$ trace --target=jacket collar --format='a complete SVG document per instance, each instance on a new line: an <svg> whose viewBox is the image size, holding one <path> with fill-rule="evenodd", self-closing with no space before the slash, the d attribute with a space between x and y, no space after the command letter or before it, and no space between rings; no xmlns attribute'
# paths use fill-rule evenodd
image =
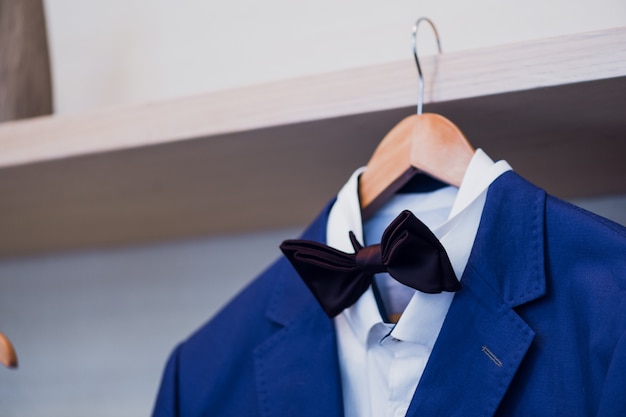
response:
<svg viewBox="0 0 626 417"><path fill-rule="evenodd" d="M546 288L544 249L544 225L546 193L528 182L513 172L508 172L494 182L489 189L477 236L468 262L503 301L508 307L515 307L531 301L545 294Z"/></svg>
<svg viewBox="0 0 626 417"><path fill-rule="evenodd" d="M275 266L276 286L266 313L267 317L279 326L273 334L255 349L256 377L261 415L265 417L299 416L304 417L315 417L320 416L339 417L343 415L342 393L335 331L332 320L328 318L296 272L283 257ZM322 242L326 242L326 225L328 213L333 202L331 201L319 216L303 234L301 238Z"/></svg>
<svg viewBox="0 0 626 417"><path fill-rule="evenodd" d="M318 304L297 273L284 257L281 257L276 266L278 269L275 273L279 278L278 282L268 306L267 313L267 317L278 324L285 325L299 319L302 314L307 314L313 311L318 311L322 313L323 317L326 317ZM300 239L312 240L317 242L326 243L326 226L329 213L332 206L335 200L333 199L327 204L319 215L301 235Z"/></svg>
<svg viewBox="0 0 626 417"><path fill-rule="evenodd" d="M545 192L533 186L514 173L510 172L503 175L490 186L478 233L467 266L461 281L462 289L456 294L421 380L416 391L407 415L490 416L495 413L536 334L518 315L513 308L541 297L546 291L543 247Z"/></svg>

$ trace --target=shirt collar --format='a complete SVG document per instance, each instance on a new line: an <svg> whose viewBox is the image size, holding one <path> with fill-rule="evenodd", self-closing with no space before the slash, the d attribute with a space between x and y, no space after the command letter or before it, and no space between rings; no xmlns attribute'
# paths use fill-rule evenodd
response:
<svg viewBox="0 0 626 417"><path fill-rule="evenodd" d="M504 161L493 162L481 149L477 149L467 169L460 187L452 204L447 220L442 224L429 224L425 222L446 249L456 275L460 279L468 260L481 216L488 187L497 177L512 168ZM416 291L392 333L395 338L416 343L437 339L431 333L439 330L448 307L453 297L454 293L424 294ZM327 245L350 254L353 250L349 238L349 231L353 231L357 239L363 244L363 230L360 206L358 195L358 177L366 168L358 168L338 193L336 201L329 214L327 226ZM354 305L344 310L340 315L348 321L360 341L365 344L371 328L382 321L371 287L361 297ZM423 200L429 198L428 193L414 195L396 195L379 211L393 214L389 222L404 209L409 209L419 218L420 204L425 204ZM446 308L442 315L441 308Z"/></svg>
<svg viewBox="0 0 626 417"><path fill-rule="evenodd" d="M354 172L346 183L339 192L335 202L329 213L327 225L327 245L339 250L350 253L354 250L349 238L349 231L353 232L359 242L363 243L363 231L360 204L358 196L358 180L360 175L365 169L365 167L361 167Z"/></svg>

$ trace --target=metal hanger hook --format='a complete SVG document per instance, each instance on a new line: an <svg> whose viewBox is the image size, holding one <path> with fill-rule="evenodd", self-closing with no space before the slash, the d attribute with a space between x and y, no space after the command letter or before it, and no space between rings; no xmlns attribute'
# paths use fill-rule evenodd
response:
<svg viewBox="0 0 626 417"><path fill-rule="evenodd" d="M432 28L434 32L437 44L439 55L442 52L440 40L438 32L434 24L430 19L425 17L422 17L418 19L413 27L412 36L412 40L413 52L418 72L418 91L417 114L421 116L422 112L424 99L424 80L423 75L418 56L417 49L417 31L420 23L424 21L428 23Z"/></svg>

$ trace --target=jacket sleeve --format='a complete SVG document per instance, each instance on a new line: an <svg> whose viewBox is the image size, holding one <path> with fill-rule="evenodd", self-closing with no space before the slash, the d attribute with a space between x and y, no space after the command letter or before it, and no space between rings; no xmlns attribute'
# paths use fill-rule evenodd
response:
<svg viewBox="0 0 626 417"><path fill-rule="evenodd" d="M156 400L152 415L154 417L179 417L179 361L181 346L180 344L170 356L165 368Z"/></svg>

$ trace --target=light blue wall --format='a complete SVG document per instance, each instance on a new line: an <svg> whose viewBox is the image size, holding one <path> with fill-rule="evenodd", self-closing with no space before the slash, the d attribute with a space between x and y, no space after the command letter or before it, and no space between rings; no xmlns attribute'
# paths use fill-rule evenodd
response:
<svg viewBox="0 0 626 417"><path fill-rule="evenodd" d="M210 317L245 284L279 255L278 246L283 239L298 236L299 230L283 230L265 233L114 250L102 250L5 261L0 262L0 329L13 341L21 366L15 371L0 368L0 416L61 416L65 417L132 416L149 415L165 360L174 346ZM249 255L244 258L236 255L242 251Z"/></svg>

